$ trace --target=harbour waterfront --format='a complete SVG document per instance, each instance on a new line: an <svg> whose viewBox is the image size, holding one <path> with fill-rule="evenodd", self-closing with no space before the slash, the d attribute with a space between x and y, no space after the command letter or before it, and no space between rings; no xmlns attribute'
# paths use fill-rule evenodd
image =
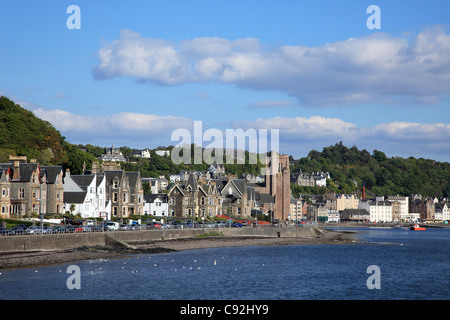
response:
<svg viewBox="0 0 450 320"><path fill-rule="evenodd" d="M0 279L0 298L4 300L13 299L27 300L44 299L77 299L172 300L375 300L405 299L410 300L446 300L450 298L448 261L450 261L450 230L429 228L424 231L414 231L402 229L362 228L338 228L344 230L357 232L356 238L366 242L362 244L257 246L206 248L169 253L136 255L114 259L95 259L45 267L1 270ZM66 271L71 264L80 267L80 289L69 289L67 285L70 274ZM380 289L368 289L367 279L372 275L366 272L371 264L380 268Z"/></svg>

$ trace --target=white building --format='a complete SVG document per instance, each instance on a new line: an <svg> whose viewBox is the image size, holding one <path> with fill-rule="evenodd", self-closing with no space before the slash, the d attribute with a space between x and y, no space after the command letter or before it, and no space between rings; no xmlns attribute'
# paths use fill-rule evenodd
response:
<svg viewBox="0 0 450 320"><path fill-rule="evenodd" d="M106 181L104 175L91 174L89 175L71 175L68 170L64 179L64 211L71 211L74 207L73 214L80 214L82 218L99 218L101 217L110 219L110 204L106 204Z"/></svg>
<svg viewBox="0 0 450 320"><path fill-rule="evenodd" d="M388 201L366 200L361 200L359 204L359 209L365 209L369 214L369 220L372 222L389 222L393 221L392 210L392 204Z"/></svg>
<svg viewBox="0 0 450 320"><path fill-rule="evenodd" d="M168 198L167 194L162 193L164 194L144 194L144 215L156 216L161 217L168 217L169 213Z"/></svg>
<svg viewBox="0 0 450 320"><path fill-rule="evenodd" d="M107 148L106 150L106 154L101 155L100 159L101 161L116 162L118 161L127 162L127 160L123 155L119 148L115 148L114 145L110 148Z"/></svg>
<svg viewBox="0 0 450 320"><path fill-rule="evenodd" d="M435 220L438 221L449 221L450 219L450 211L449 204L450 203L446 202L435 203Z"/></svg>
<svg viewBox="0 0 450 320"><path fill-rule="evenodd" d="M151 155L149 150L148 149L144 149L142 150L138 150L133 152L133 156L138 157L149 159L151 158Z"/></svg>
<svg viewBox="0 0 450 320"><path fill-rule="evenodd" d="M404 196L400 196L396 195L398 196L388 196L386 200L390 202L392 205L392 209L393 221L407 221L409 216L409 198Z"/></svg>
<svg viewBox="0 0 450 320"><path fill-rule="evenodd" d="M170 151L168 150L156 150L155 153L156 154L163 157L165 156L169 157L167 156L170 156Z"/></svg>

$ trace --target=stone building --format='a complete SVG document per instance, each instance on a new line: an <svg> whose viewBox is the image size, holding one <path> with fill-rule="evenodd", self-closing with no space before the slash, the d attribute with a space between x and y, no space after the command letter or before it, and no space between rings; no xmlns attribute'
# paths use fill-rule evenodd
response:
<svg viewBox="0 0 450 320"><path fill-rule="evenodd" d="M143 214L143 191L141 179L139 172L126 172L122 170L117 170L113 171L104 171L105 178L106 200L111 202L111 213L112 217L128 217L131 215L138 215Z"/></svg>
<svg viewBox="0 0 450 320"><path fill-rule="evenodd" d="M46 176L47 191L46 192L47 196L46 203L47 207L46 212L60 214L64 213L64 179L63 181L64 172L62 166L41 166L42 173Z"/></svg>
<svg viewBox="0 0 450 320"><path fill-rule="evenodd" d="M274 202L271 206L273 211L273 218L283 221L288 220L290 213L290 180L289 157L286 155L280 155L272 151L271 156L271 162L266 167L265 181L263 187L257 187L255 190L261 194L268 194L274 197Z"/></svg>
<svg viewBox="0 0 450 320"><path fill-rule="evenodd" d="M9 218L10 216L10 208L11 204L10 197L10 172L9 168L0 168L0 217L5 218Z"/></svg>
<svg viewBox="0 0 450 320"><path fill-rule="evenodd" d="M10 200L9 214L18 215L22 217L31 217L32 214L46 213L47 188L46 179L46 174L42 172L38 163L33 159L27 164L27 157L23 156L9 156L10 163L0 164L0 168L4 170L9 170L10 188L9 196Z"/></svg>

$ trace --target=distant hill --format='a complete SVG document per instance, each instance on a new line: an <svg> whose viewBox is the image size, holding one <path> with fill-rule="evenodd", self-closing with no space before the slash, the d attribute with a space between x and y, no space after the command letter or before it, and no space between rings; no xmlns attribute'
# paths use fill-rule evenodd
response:
<svg viewBox="0 0 450 320"><path fill-rule="evenodd" d="M398 157L388 158L382 151L374 150L371 154L366 150L360 150L355 146L348 148L340 142L332 146L323 148L321 152L314 150L310 151L307 157L297 160L291 159L291 173L298 173L300 169L305 173L318 172L330 172L331 179L325 188L291 187L294 193L307 193L311 191L318 193L333 192L348 193L361 191L364 182L367 192L371 195L402 195L407 196L418 193L426 196L445 197L450 197L450 162L440 162L428 159L410 157L406 159Z"/></svg>
<svg viewBox="0 0 450 320"><path fill-rule="evenodd" d="M65 137L61 136L60 132L53 127L52 124L37 117L30 111L23 108L6 97L0 96L0 163L4 162L8 162L9 155L16 155L27 156L28 159L36 159L41 165L60 164L69 168L75 173L79 173L85 161L89 166L95 158L90 154L79 151L77 147L65 141Z"/></svg>

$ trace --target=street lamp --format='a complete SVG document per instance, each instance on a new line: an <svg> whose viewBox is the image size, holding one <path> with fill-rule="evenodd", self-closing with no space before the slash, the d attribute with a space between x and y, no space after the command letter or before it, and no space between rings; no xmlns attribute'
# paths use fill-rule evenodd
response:
<svg viewBox="0 0 450 320"><path fill-rule="evenodd" d="M43 213L41 213L41 199L36 199L39 203L39 215L41 219L41 234L43 234Z"/></svg>

